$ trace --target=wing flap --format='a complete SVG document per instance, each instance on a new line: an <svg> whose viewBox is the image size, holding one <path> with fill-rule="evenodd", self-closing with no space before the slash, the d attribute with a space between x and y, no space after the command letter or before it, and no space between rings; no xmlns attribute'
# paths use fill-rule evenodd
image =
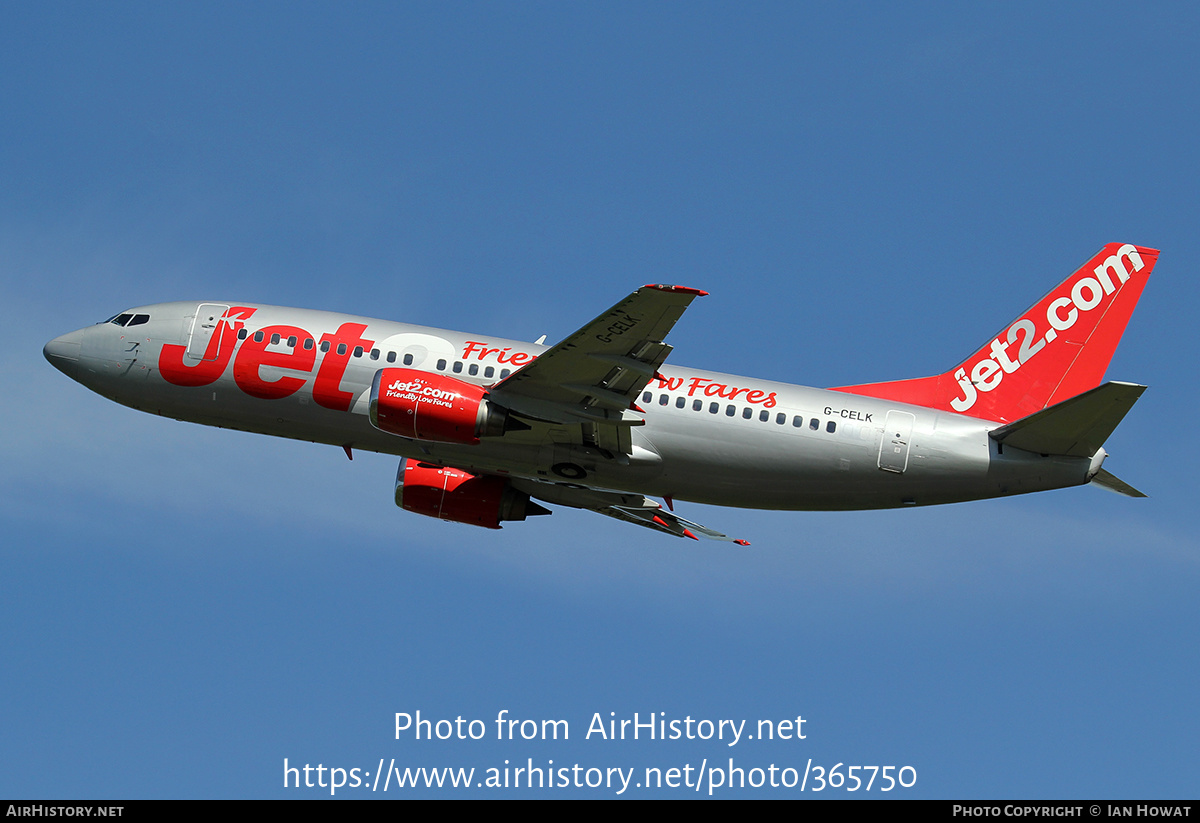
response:
<svg viewBox="0 0 1200 823"><path fill-rule="evenodd" d="M679 537L698 539L696 532L700 532L704 536L711 539L731 541L732 539L721 533L687 520L662 509L630 508L615 506L592 509L601 514L626 522L647 527Z"/></svg>
<svg viewBox="0 0 1200 823"><path fill-rule="evenodd" d="M513 478L513 486L534 498L544 502L589 510L624 522L649 528L678 537L696 539L700 537L749 545L748 541L731 538L720 532L679 516L663 508L660 504L642 495L594 489L577 486Z"/></svg>

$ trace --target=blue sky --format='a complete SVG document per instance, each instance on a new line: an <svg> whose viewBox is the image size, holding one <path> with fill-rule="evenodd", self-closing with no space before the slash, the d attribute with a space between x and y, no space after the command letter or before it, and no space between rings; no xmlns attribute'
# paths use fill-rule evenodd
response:
<svg viewBox="0 0 1200 823"><path fill-rule="evenodd" d="M903 797L1194 797L1199 565L1189 428L1195 407L1196 236L1198 13L1185 4L1131 5L639 4L58 4L9 4L0 31L0 283L9 327L0 400L0 580L0 797L327 797L328 790L283 790L283 762L375 770L380 758L411 766L492 766L674 767L734 759L737 766L912 765L919 780ZM42 360L44 341L130 306L177 299L239 300L328 309L524 339L559 338L647 281L707 289L671 334L673 363L819 386L918 376L947 369L1112 240L1164 250L1108 376L1151 386L1109 443L1107 468L1152 496L1138 502L1090 488L915 511L850 513L754 512L681 504L681 514L753 542L751 549L676 540L571 510L490 532L420 518L391 505L395 459L218 430L138 414L89 393ZM593 713L739 720L806 718L805 741L584 741ZM511 717L568 720L570 742L395 740L394 713L491 721L505 708ZM537 796L612 796L604 787L523 792ZM768 788L719 794L793 795Z"/></svg>

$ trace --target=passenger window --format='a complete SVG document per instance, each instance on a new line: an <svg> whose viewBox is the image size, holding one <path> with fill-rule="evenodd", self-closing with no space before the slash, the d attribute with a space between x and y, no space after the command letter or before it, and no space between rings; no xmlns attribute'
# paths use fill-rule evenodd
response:
<svg viewBox="0 0 1200 823"><path fill-rule="evenodd" d="M455 361L451 370L455 373L461 373L463 369L463 363L460 361Z"/></svg>
<svg viewBox="0 0 1200 823"><path fill-rule="evenodd" d="M683 409L686 403L686 398L682 396L678 396L675 404L678 409Z"/></svg>
<svg viewBox="0 0 1200 823"><path fill-rule="evenodd" d="M770 414L765 410L760 412L759 418L761 422L766 422L770 419Z"/></svg>
<svg viewBox="0 0 1200 823"><path fill-rule="evenodd" d="M648 391L644 393L642 398L644 403L648 403L652 402L653 396L651 392Z"/></svg>
<svg viewBox="0 0 1200 823"><path fill-rule="evenodd" d="M501 379L507 378L511 373L510 369L505 368L501 370L500 375Z"/></svg>
<svg viewBox="0 0 1200 823"><path fill-rule="evenodd" d="M836 429L836 425L835 421L831 420L826 424L826 431L829 433L833 433Z"/></svg>
<svg viewBox="0 0 1200 823"><path fill-rule="evenodd" d="M390 351L388 354L386 359L388 363L394 363L396 360L396 352Z"/></svg>
<svg viewBox="0 0 1200 823"><path fill-rule="evenodd" d="M786 415L783 413L778 413L776 417L776 423L780 425L784 424L786 420Z"/></svg>
<svg viewBox="0 0 1200 823"><path fill-rule="evenodd" d="M347 345L344 343L339 343L336 351L338 355L344 355L347 350Z"/></svg>
<svg viewBox="0 0 1200 823"><path fill-rule="evenodd" d="M437 370L442 371L446 370L447 361L444 359L439 359L436 366Z"/></svg>
<svg viewBox="0 0 1200 823"><path fill-rule="evenodd" d="M280 342L281 336L279 333L274 333L271 338L271 344L276 345Z"/></svg>
<svg viewBox="0 0 1200 823"><path fill-rule="evenodd" d="M407 366L408 365L412 365L413 361L413 355L410 353L406 353L403 359L403 364ZM394 361L394 353L392 357Z"/></svg>
<svg viewBox="0 0 1200 823"><path fill-rule="evenodd" d="M820 423L818 419L814 418L810 420L809 426L812 431L818 431L820 427Z"/></svg>
<svg viewBox="0 0 1200 823"><path fill-rule="evenodd" d="M245 340L248 335L247 329L243 328L238 330L237 336L239 340Z"/></svg>
<svg viewBox="0 0 1200 823"><path fill-rule="evenodd" d="M357 345L353 351L353 357L360 357L363 355L364 351L363 347Z"/></svg>
<svg viewBox="0 0 1200 823"><path fill-rule="evenodd" d="M804 420L802 417L797 415L793 419L793 427L802 427Z"/></svg>
<svg viewBox="0 0 1200 823"><path fill-rule="evenodd" d="M264 332L260 331L256 331L253 338L255 342L262 342L264 338Z"/></svg>
<svg viewBox="0 0 1200 823"><path fill-rule="evenodd" d="M472 376L476 376L479 371L479 367L477 363L473 363L469 366L468 373Z"/></svg>
<svg viewBox="0 0 1200 823"><path fill-rule="evenodd" d="M709 414L717 414L719 410L719 404L715 402L711 402L709 409Z"/></svg>
<svg viewBox="0 0 1200 823"><path fill-rule="evenodd" d="M296 336L289 336L287 343L288 347L294 348L297 345L298 339Z"/></svg>
<svg viewBox="0 0 1200 823"><path fill-rule="evenodd" d="M693 401L693 411L701 411L703 406L703 401L697 399Z"/></svg>
<svg viewBox="0 0 1200 823"><path fill-rule="evenodd" d="M753 410L749 407L744 407L742 417L747 420L751 419L753 414Z"/></svg>
<svg viewBox="0 0 1200 823"><path fill-rule="evenodd" d="M305 338L303 346L305 350L312 350L315 344L314 340L311 338Z"/></svg>
<svg viewBox="0 0 1200 823"><path fill-rule="evenodd" d="M373 348L370 353L370 359L374 361L378 360L380 355L380 351Z"/></svg>
<svg viewBox="0 0 1200 823"><path fill-rule="evenodd" d="M659 405L666 406L668 402L668 395L662 394L659 399Z"/></svg>
<svg viewBox="0 0 1200 823"><path fill-rule="evenodd" d="M320 346L320 350L324 353L330 352L330 341L322 341Z"/></svg>
<svg viewBox="0 0 1200 823"><path fill-rule="evenodd" d="M734 405L728 405L726 409L726 416L731 417L735 417L736 409Z"/></svg>
<svg viewBox="0 0 1200 823"><path fill-rule="evenodd" d="M485 378L492 378L495 373L495 369L491 366L487 366L484 371Z"/></svg>

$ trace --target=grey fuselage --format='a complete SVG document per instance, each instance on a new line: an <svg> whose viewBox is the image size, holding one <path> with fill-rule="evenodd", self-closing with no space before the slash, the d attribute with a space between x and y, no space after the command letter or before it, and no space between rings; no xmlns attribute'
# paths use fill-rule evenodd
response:
<svg viewBox="0 0 1200 823"><path fill-rule="evenodd" d="M64 373L103 396L136 409L186 421L414 458L471 471L734 507L791 510L847 510L940 504L1085 484L1099 470L1103 449L1091 458L1045 456L997 444L988 434L999 423L876 398L666 365L637 397L646 425L633 428L631 454L613 454L589 441L585 427L534 422L528 431L513 431L470 445L412 440L378 430L368 420L368 396L374 374L383 367L409 367L488 387L547 348L536 344L319 311L248 304L174 302L131 309L122 314L148 318L126 326L105 322L58 337L45 346L46 358ZM244 332L219 351L225 364L209 383L182 386L166 380L163 363L182 358L183 370L200 367L199 308L244 308ZM347 325L363 327L361 352L349 351L334 365L337 343L321 352L321 340L334 340ZM292 328L295 340L261 341L252 352L248 346L257 331L270 328ZM344 410L328 397L346 397Z"/></svg>

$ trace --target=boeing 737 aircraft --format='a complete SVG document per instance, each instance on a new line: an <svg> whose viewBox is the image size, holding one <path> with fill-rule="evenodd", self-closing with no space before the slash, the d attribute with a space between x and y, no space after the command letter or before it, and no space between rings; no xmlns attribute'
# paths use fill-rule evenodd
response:
<svg viewBox="0 0 1200 823"><path fill-rule="evenodd" d="M312 310L228 302L174 302L128 309L101 323L47 342L44 356L58 369L97 393L135 409L209 425L274 435L401 456L394 492L396 505L421 514L490 528L550 512L537 502L585 509L682 537L731 538L674 514L674 501L763 509L846 510L941 504L1094 483L1130 496L1145 496L1103 469L1105 441L1146 387L1101 380L1159 254L1154 249L1112 243L964 361L940 376L821 389L664 365L672 348L664 339L692 301L706 292L674 285L643 286L554 347Z"/></svg>

